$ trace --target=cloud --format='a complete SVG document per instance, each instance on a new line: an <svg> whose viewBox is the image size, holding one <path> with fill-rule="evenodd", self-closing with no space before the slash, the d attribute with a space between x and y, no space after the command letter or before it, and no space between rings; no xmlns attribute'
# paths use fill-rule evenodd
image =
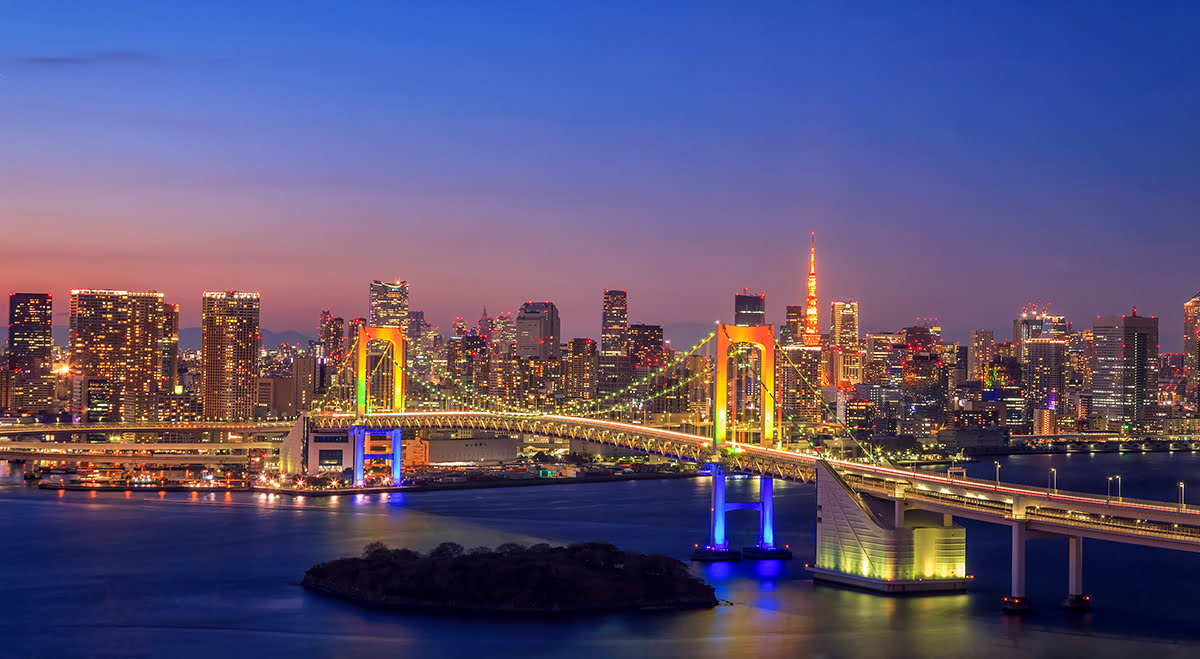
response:
<svg viewBox="0 0 1200 659"><path fill-rule="evenodd" d="M150 53L139 51L99 51L78 55L60 56L29 56L13 58L19 64L35 66L80 66L104 64L119 64L123 63L134 64L150 63L160 60L158 56Z"/></svg>

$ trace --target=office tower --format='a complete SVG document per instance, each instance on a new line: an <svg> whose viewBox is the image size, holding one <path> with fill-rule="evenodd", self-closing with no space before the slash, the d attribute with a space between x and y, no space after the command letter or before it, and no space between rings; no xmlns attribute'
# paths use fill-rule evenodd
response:
<svg viewBox="0 0 1200 659"><path fill-rule="evenodd" d="M484 338L490 345L491 337L495 327L494 320L489 316L485 305L482 311L482 315L477 323L476 331L478 335Z"/></svg>
<svg viewBox="0 0 1200 659"><path fill-rule="evenodd" d="M256 395L256 384L261 339L259 331L260 298L258 293L236 292L206 292L202 295L202 378L203 414L206 419L221 420L242 420L252 418Z"/></svg>
<svg viewBox="0 0 1200 659"><path fill-rule="evenodd" d="M171 379L166 373L176 359L178 308L164 303L162 293L103 290L72 290L70 307L70 362L72 375L100 377L109 380L109 401L115 408L103 414L105 418L126 420L157 419L161 395L168 392Z"/></svg>
<svg viewBox="0 0 1200 659"><path fill-rule="evenodd" d="M454 336L461 337L467 336L470 332L468 328L464 317L460 316L456 316L453 321L452 325L454 333Z"/></svg>
<svg viewBox="0 0 1200 659"><path fill-rule="evenodd" d="M817 279L815 265L815 232L811 236L810 255L810 266L807 281L807 300L805 314L805 325L802 339L805 346L812 348L819 348L821 343L818 314L816 288L817 290Z"/></svg>
<svg viewBox="0 0 1200 659"><path fill-rule="evenodd" d="M991 362L995 355L995 347L994 332L990 330L972 330L971 335L971 340L968 352L967 377L971 380L983 382L986 377L986 368Z"/></svg>
<svg viewBox="0 0 1200 659"><path fill-rule="evenodd" d="M95 376L71 375L70 410L74 421L82 423L99 423L116 421L115 412L119 407L114 398L113 382L108 378Z"/></svg>
<svg viewBox="0 0 1200 659"><path fill-rule="evenodd" d="M330 363L340 367L346 356L345 322L342 318L333 316L330 309L321 309L318 327L317 342L321 349L321 355Z"/></svg>
<svg viewBox="0 0 1200 659"><path fill-rule="evenodd" d="M857 346L859 341L859 310L857 301L832 301L830 317L830 345L846 348Z"/></svg>
<svg viewBox="0 0 1200 659"><path fill-rule="evenodd" d="M369 321L371 327L406 327L407 319L409 304L409 289L406 281L399 281L387 283L376 280L370 284L369 309Z"/></svg>
<svg viewBox="0 0 1200 659"><path fill-rule="evenodd" d="M356 350L360 328L369 326L367 319L363 318L353 318L349 323L349 333L348 337L347 350Z"/></svg>
<svg viewBox="0 0 1200 659"><path fill-rule="evenodd" d="M751 295L745 287L742 294L735 294L735 307L734 324L741 326L758 326L766 324L765 317L765 295Z"/></svg>
<svg viewBox="0 0 1200 659"><path fill-rule="evenodd" d="M292 362L292 385L294 398L293 409L297 414L312 410L314 402L322 392L325 375L325 363L323 359L312 356L294 358Z"/></svg>
<svg viewBox="0 0 1200 659"><path fill-rule="evenodd" d="M493 351L499 354L507 355L511 353L515 350L516 340L516 327L512 312L503 312L498 314L495 320L492 342Z"/></svg>
<svg viewBox="0 0 1200 659"><path fill-rule="evenodd" d="M605 290L603 297L602 324L601 333L601 354L606 355L626 354L627 347L628 321L627 290Z"/></svg>
<svg viewBox="0 0 1200 659"><path fill-rule="evenodd" d="M1188 378L1187 383L1187 396L1200 408L1200 292L1184 303L1184 333L1183 338L1184 368Z"/></svg>
<svg viewBox="0 0 1200 659"><path fill-rule="evenodd" d="M659 325L634 324L629 326L628 353L633 368L661 368L664 364L664 350L663 327Z"/></svg>
<svg viewBox="0 0 1200 659"><path fill-rule="evenodd" d="M0 368L0 410L7 410L11 408L11 371L6 368Z"/></svg>
<svg viewBox="0 0 1200 659"><path fill-rule="evenodd" d="M822 421L821 368L821 352L819 347L811 347L792 343L783 347L781 359L777 359L777 375L776 384L780 418L787 421L803 423L816 423Z"/></svg>
<svg viewBox="0 0 1200 659"><path fill-rule="evenodd" d="M1110 422L1133 424L1143 420L1156 402L1158 354L1158 318L1138 316L1135 308L1129 316L1096 317L1093 326L1094 358L1092 371L1093 385L1092 413Z"/></svg>
<svg viewBox="0 0 1200 659"><path fill-rule="evenodd" d="M179 308L177 304L163 303L162 326L160 342L162 390L169 394L183 393L179 390L178 366L179 358L178 346L179 342Z"/></svg>
<svg viewBox="0 0 1200 659"><path fill-rule="evenodd" d="M595 342L588 338L574 338L568 344L567 353L564 359L565 372L564 389L565 396L568 402L586 401L595 398L598 390L598 362L599 354Z"/></svg>
<svg viewBox="0 0 1200 659"><path fill-rule="evenodd" d="M782 346L785 346L802 343L803 332L805 323L805 307L802 305L787 305L785 322L780 329L779 341Z"/></svg>
<svg viewBox="0 0 1200 659"><path fill-rule="evenodd" d="M1030 413L1026 418L1037 419L1032 413L1038 410L1059 410L1065 399L1065 373L1067 340L1039 337L1025 339L1022 344L1023 355L1021 362L1023 366L1022 379L1026 404Z"/></svg>
<svg viewBox="0 0 1200 659"><path fill-rule="evenodd" d="M55 402L52 356L52 299L50 294L10 293L7 364L10 375L10 407L31 412L44 412L53 411Z"/></svg>
<svg viewBox="0 0 1200 659"><path fill-rule="evenodd" d="M515 321L516 337L516 355L521 358L555 359L559 358L560 324L557 307L551 302L535 302L529 301L523 304Z"/></svg>

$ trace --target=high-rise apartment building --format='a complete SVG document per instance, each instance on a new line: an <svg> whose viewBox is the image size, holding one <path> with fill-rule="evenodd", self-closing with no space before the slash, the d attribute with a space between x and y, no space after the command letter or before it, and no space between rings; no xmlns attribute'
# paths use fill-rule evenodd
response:
<svg viewBox="0 0 1200 659"><path fill-rule="evenodd" d="M523 304L515 321L516 335L516 355L521 358L558 359L560 352L560 324L557 307L551 301L537 302L529 301Z"/></svg>
<svg viewBox="0 0 1200 659"><path fill-rule="evenodd" d="M568 344L567 353L564 359L564 393L568 402L586 401L595 398L598 390L598 360L599 356L595 342L589 338L574 338Z"/></svg>
<svg viewBox="0 0 1200 659"><path fill-rule="evenodd" d="M830 345L846 348L851 347L857 347L859 342L859 310L857 301L832 301L830 316L830 335L829 339Z"/></svg>
<svg viewBox="0 0 1200 659"><path fill-rule="evenodd" d="M322 355L328 362L337 366L341 365L346 355L345 322L343 318L333 316L330 309L322 309L319 319L317 342L321 347ZM350 339L352 342L358 337L354 336Z"/></svg>
<svg viewBox="0 0 1200 659"><path fill-rule="evenodd" d="M1022 343L1022 382L1024 389L1024 396L1028 410L1027 418L1034 419L1036 410L1059 410L1065 401L1065 376L1067 341L1062 339L1039 337L1025 339Z"/></svg>
<svg viewBox="0 0 1200 659"><path fill-rule="evenodd" d="M173 391L177 358L178 330L178 307L164 303L162 293L103 290L73 290L71 294L69 343L71 372L75 376L90 376L108 379L108 400L115 408L106 412L95 411L100 416L125 420L158 419L161 395Z"/></svg>
<svg viewBox="0 0 1200 659"><path fill-rule="evenodd" d="M610 355L626 354L628 334L628 319L627 290L604 290L603 302L601 338L601 354Z"/></svg>
<svg viewBox="0 0 1200 659"><path fill-rule="evenodd" d="M992 361L996 354L994 335L993 330L972 330L968 352L967 375L969 380L982 382L986 380L986 373L987 367Z"/></svg>
<svg viewBox="0 0 1200 659"><path fill-rule="evenodd" d="M1183 338L1184 368L1187 374L1187 396L1200 407L1200 292L1184 303L1184 333Z"/></svg>
<svg viewBox="0 0 1200 659"><path fill-rule="evenodd" d="M225 420L252 419L257 393L258 362L261 344L259 329L260 311L260 298L258 293L238 292L206 292L202 295L202 378L203 414L206 419Z"/></svg>
<svg viewBox="0 0 1200 659"><path fill-rule="evenodd" d="M11 293L9 301L8 348L7 352L9 376L9 406L16 409L34 412L53 411L55 402L52 356L52 298L50 294L30 293Z"/></svg>
<svg viewBox="0 0 1200 659"><path fill-rule="evenodd" d="M406 281L399 281L388 283L376 280L371 283L370 287L369 310L369 321L371 327L406 327L409 304L409 288Z"/></svg>
<svg viewBox="0 0 1200 659"><path fill-rule="evenodd" d="M1158 344L1158 318L1138 316L1135 308L1130 316L1096 317L1093 327L1094 354L1092 372L1093 391L1092 412L1094 416L1102 416L1110 422L1130 424L1143 420L1150 409L1155 405L1157 392Z"/></svg>
<svg viewBox="0 0 1200 659"><path fill-rule="evenodd" d="M743 289L743 293L735 295L735 307L734 324L741 326L760 326L766 324L766 308L765 295L757 294L750 294L747 289Z"/></svg>
<svg viewBox="0 0 1200 659"><path fill-rule="evenodd" d="M634 324L629 326L629 334L628 349L632 368L646 368L653 369L662 367L664 363L664 342L663 327L658 325Z"/></svg>

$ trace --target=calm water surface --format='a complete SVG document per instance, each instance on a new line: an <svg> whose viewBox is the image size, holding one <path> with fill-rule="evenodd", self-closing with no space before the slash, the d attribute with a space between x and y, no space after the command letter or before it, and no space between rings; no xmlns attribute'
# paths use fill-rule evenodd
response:
<svg viewBox="0 0 1200 659"><path fill-rule="evenodd" d="M996 606L1009 580L1008 528L968 521L968 572L976 577L968 595L891 598L814 585L803 565L813 560L814 488L781 482L776 486L777 538L797 553L794 561L695 566L729 604L710 611L561 620L459 618L372 612L310 594L297 586L306 568L325 559L357 554L370 540L425 550L447 539L469 547L510 541L564 543L599 539L636 551L665 553L683 558L706 536L709 487L705 479L301 499L253 494L63 493L26 488L18 470L0 461L0 656L213 656L598 657L880 657L1129 655L1146 652L1165 657L1200 657L1200 555L1085 540L1085 584L1097 610L1084 616L1056 609L1066 590L1066 540L1038 540L1030 542L1028 588L1036 612L1023 620L1002 616ZM1178 480L1194 487L1188 503L1200 503L1200 457L1185 454L1024 456L1001 459L1004 480L1044 486L1050 466L1057 468L1060 488L1104 493L1108 475L1121 474L1124 496L1178 500ZM752 543L756 517L730 515L734 542ZM730 483L729 500L751 499L757 490L753 480ZM996 467L990 459L967 468L971 476L992 478Z"/></svg>

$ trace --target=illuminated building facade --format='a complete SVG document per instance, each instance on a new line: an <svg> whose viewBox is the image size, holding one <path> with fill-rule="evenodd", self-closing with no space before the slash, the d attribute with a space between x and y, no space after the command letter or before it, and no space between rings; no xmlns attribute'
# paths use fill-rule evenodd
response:
<svg viewBox="0 0 1200 659"><path fill-rule="evenodd" d="M389 283L375 280L370 285L368 322L371 327L406 327L409 308L409 287L406 281L398 281Z"/></svg>
<svg viewBox="0 0 1200 659"><path fill-rule="evenodd" d="M588 338L575 338L568 343L567 354L564 360L565 377L564 382L564 391L567 402L577 402L591 400L595 397L598 390L598 360L599 356L595 341Z"/></svg>
<svg viewBox="0 0 1200 659"><path fill-rule="evenodd" d="M1028 410L1027 418L1035 420L1042 417L1033 413L1040 410L1058 410L1066 400L1065 369L1067 343L1065 339L1044 338L1026 338L1021 345L1022 355L1024 396Z"/></svg>
<svg viewBox="0 0 1200 659"><path fill-rule="evenodd" d="M749 294L748 289L743 289L743 294L735 294L735 307L734 324L740 326L760 326L765 324L766 306L765 295L757 294Z"/></svg>
<svg viewBox="0 0 1200 659"><path fill-rule="evenodd" d="M805 322L805 307L802 305L787 305L785 313L785 321L783 325L780 329L779 340L780 344L784 346L802 344L802 339Z"/></svg>
<svg viewBox="0 0 1200 659"><path fill-rule="evenodd" d="M106 378L110 384L109 400L114 407L104 417L124 420L154 420L159 418L159 405L162 395L173 392L177 367L178 307L164 303L162 293L104 290L72 290L70 306L70 367L73 375Z"/></svg>
<svg viewBox="0 0 1200 659"><path fill-rule="evenodd" d="M603 296L601 339L601 355L613 355L626 354L628 337L628 317L627 290L605 290Z"/></svg>
<svg viewBox="0 0 1200 659"><path fill-rule="evenodd" d="M636 324L629 326L628 344L628 350L633 368L661 368L664 363L664 342L663 327L659 325Z"/></svg>
<svg viewBox="0 0 1200 659"><path fill-rule="evenodd" d="M260 312L260 297L258 293L238 292L206 292L202 295L202 393L204 418L216 420L243 420L252 418L257 392L258 361L261 345L259 328Z"/></svg>
<svg viewBox="0 0 1200 659"><path fill-rule="evenodd" d="M996 353L994 334L993 330L972 330L968 352L967 375L968 379L981 382L985 380L987 365L991 363Z"/></svg>
<svg viewBox="0 0 1200 659"><path fill-rule="evenodd" d="M1187 375L1187 396L1200 408L1200 292L1184 303L1184 331L1183 338L1184 368Z"/></svg>
<svg viewBox="0 0 1200 659"><path fill-rule="evenodd" d="M53 410L55 404L52 347L52 298L50 294L30 293L11 293L9 299L9 311L7 363L10 372L9 397L9 407L30 412L48 412Z"/></svg>
<svg viewBox="0 0 1200 659"><path fill-rule="evenodd" d="M1155 404L1157 396L1158 342L1158 318L1138 316L1135 308L1130 316L1096 317L1093 327L1094 355L1092 373L1093 383L1092 413L1112 423L1133 424L1144 420Z"/></svg>
<svg viewBox="0 0 1200 659"><path fill-rule="evenodd" d="M344 361L346 354L345 320L339 317L334 317L329 309L322 309L319 320L317 341L321 349L321 354L329 363L340 364Z"/></svg>
<svg viewBox="0 0 1200 659"><path fill-rule="evenodd" d="M523 359L558 359L560 352L560 321L556 305L550 301L538 302L527 301L521 308L515 321L516 337L516 355Z"/></svg>
<svg viewBox="0 0 1200 659"><path fill-rule="evenodd" d="M844 348L857 347L859 342L859 309L857 301L832 301L830 312L830 344Z"/></svg>

